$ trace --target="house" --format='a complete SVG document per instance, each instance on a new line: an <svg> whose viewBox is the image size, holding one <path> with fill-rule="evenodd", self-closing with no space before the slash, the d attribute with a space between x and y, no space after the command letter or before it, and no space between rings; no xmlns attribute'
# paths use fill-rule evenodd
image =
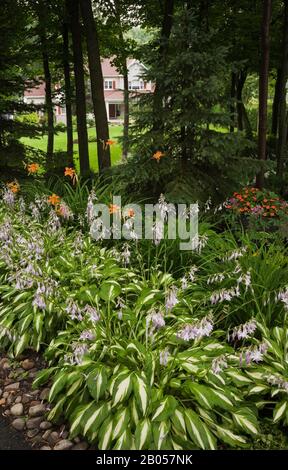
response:
<svg viewBox="0 0 288 470"><path fill-rule="evenodd" d="M124 116L124 81L123 77L112 64L110 59L106 58L101 60L102 66L103 82L104 94L107 116L109 122L119 123L123 122ZM143 75L146 68L142 63L135 59L128 59L127 63L128 73L128 80L131 99L136 97L143 93L153 92L153 86L152 82L144 80ZM45 83L41 84L33 88L26 90L24 94L24 101L28 104L43 105L45 102ZM61 96L56 94L54 99L55 107L55 119L57 123L62 122L66 123L66 114L65 107L61 103Z"/></svg>

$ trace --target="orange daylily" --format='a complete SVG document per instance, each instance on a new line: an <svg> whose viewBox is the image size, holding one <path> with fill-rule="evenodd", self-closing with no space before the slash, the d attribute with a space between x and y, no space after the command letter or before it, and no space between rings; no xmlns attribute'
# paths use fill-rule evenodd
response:
<svg viewBox="0 0 288 470"><path fill-rule="evenodd" d="M116 142L116 141L112 139L109 139L105 141L105 144L110 146L111 145L115 144Z"/></svg>
<svg viewBox="0 0 288 470"><path fill-rule="evenodd" d="M32 163L27 165L28 174L34 174L38 172L40 167L41 166L37 163Z"/></svg>
<svg viewBox="0 0 288 470"><path fill-rule="evenodd" d="M110 204L109 207L109 214L113 214L118 212L120 211L120 207L115 204Z"/></svg>
<svg viewBox="0 0 288 470"><path fill-rule="evenodd" d="M127 210L127 216L131 218L135 216L135 211L131 208Z"/></svg>
<svg viewBox="0 0 288 470"><path fill-rule="evenodd" d="M48 203L49 203L54 206L57 206L60 202L60 197L57 195L53 193L52 195L48 197Z"/></svg>
<svg viewBox="0 0 288 470"><path fill-rule="evenodd" d="M76 183L78 179L75 169L70 167L65 167L64 176L69 176L71 179L74 185Z"/></svg>
<svg viewBox="0 0 288 470"><path fill-rule="evenodd" d="M14 182L7 183L7 187L9 188L11 192L16 194L18 191L19 193L20 187L19 183L15 180Z"/></svg>
<svg viewBox="0 0 288 470"><path fill-rule="evenodd" d="M154 159L159 163L160 159L164 157L166 155L161 151L159 150L155 152L152 157Z"/></svg>

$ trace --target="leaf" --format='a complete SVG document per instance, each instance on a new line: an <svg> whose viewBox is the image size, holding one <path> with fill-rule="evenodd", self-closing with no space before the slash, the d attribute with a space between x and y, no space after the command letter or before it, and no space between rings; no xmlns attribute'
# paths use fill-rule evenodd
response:
<svg viewBox="0 0 288 470"><path fill-rule="evenodd" d="M148 404L148 387L146 382L140 375L135 373L133 377L133 390L136 402L143 416L145 416L147 410Z"/></svg>
<svg viewBox="0 0 288 470"><path fill-rule="evenodd" d="M47 417L48 420L54 422L52 421L56 422L62 413L64 404L66 399L66 397L65 395L59 399L58 400L56 404L50 411Z"/></svg>
<svg viewBox="0 0 288 470"><path fill-rule="evenodd" d="M185 436L186 434L185 414L185 410L182 408L176 408L174 413L170 418L172 422L174 427L183 435Z"/></svg>
<svg viewBox="0 0 288 470"><path fill-rule="evenodd" d="M97 401L103 396L107 387L107 383L108 379L106 371L104 366L97 368L90 372L87 379L87 385L90 393L93 398Z"/></svg>
<svg viewBox="0 0 288 470"><path fill-rule="evenodd" d="M114 450L131 450L132 442L132 437L131 433L129 429L126 429L121 435L118 439L113 449Z"/></svg>
<svg viewBox="0 0 288 470"><path fill-rule="evenodd" d="M128 407L119 410L115 415L113 421L113 430L112 439L115 440L123 433L127 426L130 420L130 411Z"/></svg>
<svg viewBox="0 0 288 470"><path fill-rule="evenodd" d="M48 399L51 403L59 393L65 386L67 381L67 377L68 375L66 371L61 371L61 372L57 374L54 380L52 387L51 387Z"/></svg>
<svg viewBox="0 0 288 470"><path fill-rule="evenodd" d="M100 291L99 295L104 301L109 302L115 298L115 297L119 296L121 292L121 288L120 284L116 281L112 280L108 280L106 281L105 281L101 284Z"/></svg>
<svg viewBox="0 0 288 470"><path fill-rule="evenodd" d="M99 437L98 448L101 450L105 450L110 448L110 445L112 441L113 425L113 419L109 416L108 416L101 426L99 433Z"/></svg>
<svg viewBox="0 0 288 470"><path fill-rule="evenodd" d="M286 411L288 406L288 401L283 401L279 403L278 403L275 408L273 412L273 423L275 423L279 421L282 418Z"/></svg>
<svg viewBox="0 0 288 470"><path fill-rule="evenodd" d="M242 447L247 447L247 443L244 437L238 435L228 429L226 429L220 426L216 426L216 432L219 438L219 439L232 446L233 447L237 446Z"/></svg>
<svg viewBox="0 0 288 470"><path fill-rule="evenodd" d="M219 389L212 388L208 386L199 384L194 382L193 383L189 382L188 386L196 398L199 403L207 409L212 409L212 407L217 406L221 408L228 409L228 410L233 409L234 405L233 401L227 396L228 392L227 390L223 391Z"/></svg>
<svg viewBox="0 0 288 470"><path fill-rule="evenodd" d="M248 408L246 407L240 409L235 412L231 413L234 421L239 427L243 429L248 433L254 436L259 434L259 431L257 419L253 412Z"/></svg>
<svg viewBox="0 0 288 470"><path fill-rule="evenodd" d="M105 419L106 419L109 414L111 408L109 403L105 402L104 403L98 404L91 408L89 408L83 417L84 426L83 433L84 437L88 432L90 432L94 433L100 426Z"/></svg>
<svg viewBox="0 0 288 470"><path fill-rule="evenodd" d="M136 427L135 432L135 442L136 450L148 449L152 436L152 428L150 420L146 418L141 421L139 421Z"/></svg>
<svg viewBox="0 0 288 470"><path fill-rule="evenodd" d="M147 288L144 289L142 289L142 293L141 294L137 300L136 305L136 309L142 308L145 305L150 305L159 293L160 291L158 290Z"/></svg>
<svg viewBox="0 0 288 470"><path fill-rule="evenodd" d="M23 320L19 321L18 325L19 333L21 334L25 333L24 332L29 326L33 319L33 313L26 315L26 316Z"/></svg>
<svg viewBox="0 0 288 470"><path fill-rule="evenodd" d="M242 374L238 371L234 370L225 371L227 372L225 373L230 377L231 377L233 381L236 385L240 387L243 386L250 384L251 384L251 380L243 374Z"/></svg>
<svg viewBox="0 0 288 470"><path fill-rule="evenodd" d="M19 356L25 349L29 343L30 338L30 334L27 332L25 332L17 341L15 345L14 350L15 357Z"/></svg>
<svg viewBox="0 0 288 470"><path fill-rule="evenodd" d="M155 445L156 450L161 450L165 445L165 441L168 435L170 430L170 425L165 421L163 421L159 423L154 423L152 427L153 438Z"/></svg>
<svg viewBox="0 0 288 470"><path fill-rule="evenodd" d="M52 367L43 370L37 373L37 375L34 381L33 382L33 389L37 389L40 386L47 382L48 382L49 379L51 375L56 368L57 367Z"/></svg>
<svg viewBox="0 0 288 470"><path fill-rule="evenodd" d="M71 424L70 431L70 438L73 438L79 434L80 434L82 426L82 421L84 416L86 412L90 412L88 411L95 406L95 402L90 402L90 403L83 405L78 406L74 412L71 418L70 423Z"/></svg>
<svg viewBox="0 0 288 470"><path fill-rule="evenodd" d="M216 447L216 442L214 437L208 429L203 423L202 421L194 411L190 409L185 409L185 421L188 433L191 438L198 446L204 450L207 449L214 450Z"/></svg>
<svg viewBox="0 0 288 470"><path fill-rule="evenodd" d="M152 417L152 421L162 421L168 419L174 412L178 404L177 400L172 396L166 396L160 403L157 407Z"/></svg>
<svg viewBox="0 0 288 470"><path fill-rule="evenodd" d="M132 390L132 374L129 373L129 374L123 377L121 377L117 380L116 381L113 388L113 404L112 406L114 407L119 403L123 401L129 397Z"/></svg>
<svg viewBox="0 0 288 470"><path fill-rule="evenodd" d="M249 390L248 395L256 394L265 393L269 392L270 388L266 385L256 385Z"/></svg>

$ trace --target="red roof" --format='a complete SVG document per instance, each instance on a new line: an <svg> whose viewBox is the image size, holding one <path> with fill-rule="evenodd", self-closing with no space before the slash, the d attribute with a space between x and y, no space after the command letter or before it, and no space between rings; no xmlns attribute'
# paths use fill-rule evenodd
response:
<svg viewBox="0 0 288 470"><path fill-rule="evenodd" d="M103 77L118 77L120 74L120 76L123 75L119 73L116 67L111 64L111 63L113 60L113 58L105 58L101 60L102 67L102 71ZM135 60L130 58L128 59L127 60L127 64L128 66Z"/></svg>
<svg viewBox="0 0 288 470"><path fill-rule="evenodd" d="M27 89L24 92L24 96L28 96L39 97L45 96L45 84L43 81L42 83L33 88Z"/></svg>

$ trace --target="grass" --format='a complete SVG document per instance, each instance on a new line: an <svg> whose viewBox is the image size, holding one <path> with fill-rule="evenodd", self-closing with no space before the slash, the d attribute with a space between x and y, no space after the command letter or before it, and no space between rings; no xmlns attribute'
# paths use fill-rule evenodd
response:
<svg viewBox="0 0 288 470"><path fill-rule="evenodd" d="M20 140L25 144L34 147L43 151L46 151L47 145L47 135L45 135L39 139L40 138L31 138L25 137ZM89 154L90 166L91 170L98 172L97 146L97 142L89 142ZM58 132L54 139L54 149L57 153L57 151L66 151L66 132ZM117 164L121 159L121 145L117 142L111 146L111 161L113 165ZM114 125L109 127L109 132L110 138L117 141L118 138L122 136L122 126L118 125L119 126ZM78 144L74 143L74 160L76 169L79 169L79 163ZM88 128L88 139L96 138L96 132L95 128ZM74 141L77 140L77 132L73 132L73 137Z"/></svg>

